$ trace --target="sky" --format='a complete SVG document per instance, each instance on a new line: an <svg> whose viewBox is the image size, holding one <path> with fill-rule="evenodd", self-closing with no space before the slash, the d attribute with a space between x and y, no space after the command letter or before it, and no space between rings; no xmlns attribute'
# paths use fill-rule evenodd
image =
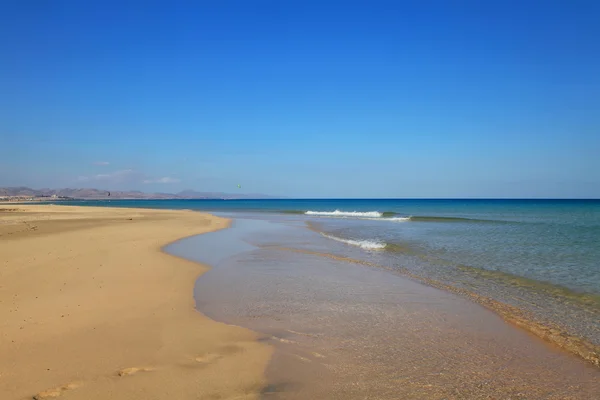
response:
<svg viewBox="0 0 600 400"><path fill-rule="evenodd" d="M600 4L596 0L482 1L360 1L306 0L116 1L0 0L0 186L77 187L171 193L186 189L231 192L261 193L291 197L577 197L600 198Z"/></svg>

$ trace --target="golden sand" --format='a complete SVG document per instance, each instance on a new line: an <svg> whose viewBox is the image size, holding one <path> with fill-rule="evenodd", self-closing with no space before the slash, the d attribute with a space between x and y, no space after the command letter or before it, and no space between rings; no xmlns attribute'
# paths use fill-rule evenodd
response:
<svg viewBox="0 0 600 400"><path fill-rule="evenodd" d="M192 294L195 279L208 268L161 252L161 247L177 239L227 227L228 220L191 211L177 211L11 204L0 206L0 399L132 399L255 399L265 384L264 371L271 354L270 346L256 341L256 335L249 330L212 321L196 311Z"/></svg>

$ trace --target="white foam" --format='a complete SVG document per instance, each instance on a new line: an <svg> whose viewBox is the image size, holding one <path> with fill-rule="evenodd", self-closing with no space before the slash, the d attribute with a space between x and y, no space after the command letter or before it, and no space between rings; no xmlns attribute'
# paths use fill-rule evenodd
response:
<svg viewBox="0 0 600 400"><path fill-rule="evenodd" d="M336 241L355 246L360 247L367 250L380 250L385 248L386 244L381 242L365 240L357 240L345 239L334 236L321 233L325 237Z"/></svg>
<svg viewBox="0 0 600 400"><path fill-rule="evenodd" d="M398 222L404 222L411 221L411 218L409 217L390 217L388 218L358 218L360 219L378 221Z"/></svg>
<svg viewBox="0 0 600 400"><path fill-rule="evenodd" d="M369 218L381 218L383 214L377 211L361 212L356 211L348 212L337 210L332 212L316 211L306 211L304 215L324 216L341 217L348 217Z"/></svg>
<svg viewBox="0 0 600 400"><path fill-rule="evenodd" d="M384 220L395 222L406 222L411 220L411 217L393 217L391 218L387 218Z"/></svg>

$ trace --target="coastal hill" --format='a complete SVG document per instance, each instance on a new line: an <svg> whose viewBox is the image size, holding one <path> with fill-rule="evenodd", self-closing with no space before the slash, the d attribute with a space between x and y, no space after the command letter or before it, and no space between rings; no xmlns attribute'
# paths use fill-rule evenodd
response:
<svg viewBox="0 0 600 400"><path fill-rule="evenodd" d="M33 189L26 187L0 187L0 200L9 198L29 198L37 200L54 199L125 199L259 199L276 198L278 197L261 194L252 194L213 192L202 192L191 190L187 190L176 193L147 193L139 191L112 191L88 188L38 189Z"/></svg>

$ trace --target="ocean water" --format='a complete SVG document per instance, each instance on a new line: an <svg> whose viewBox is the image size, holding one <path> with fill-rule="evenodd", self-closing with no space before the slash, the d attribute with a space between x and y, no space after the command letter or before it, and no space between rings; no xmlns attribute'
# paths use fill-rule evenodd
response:
<svg viewBox="0 0 600 400"><path fill-rule="evenodd" d="M391 268L361 259L366 250L358 245L331 239L317 231L306 228L305 218L251 213L236 213L230 229L182 239L166 247L167 252L213 266L196 282L195 295L198 310L216 320L252 329L276 350L267 370L267 384L263 399L466 399L512 398L517 399L594 399L600 390L600 369L553 347L519 329L515 329L498 316L463 297L416 282Z"/></svg>
<svg viewBox="0 0 600 400"><path fill-rule="evenodd" d="M228 217L258 219L316 232L322 240L293 244L294 249L349 258L372 265L431 280L509 304L527 312L531 317L600 346L600 200L460 200L328 199L328 200L130 200L73 202L66 204L185 209L215 212ZM277 235L261 246L286 247Z"/></svg>

